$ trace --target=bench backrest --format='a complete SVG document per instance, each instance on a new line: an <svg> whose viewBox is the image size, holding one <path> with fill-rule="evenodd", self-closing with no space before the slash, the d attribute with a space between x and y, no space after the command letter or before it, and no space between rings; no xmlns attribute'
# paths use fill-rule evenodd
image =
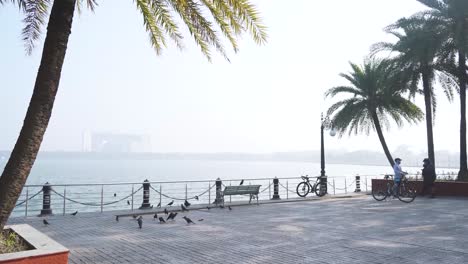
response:
<svg viewBox="0 0 468 264"><path fill-rule="evenodd" d="M259 193L259 189L261 185L241 185L237 186L226 186L224 190L224 195L232 195L251 194L257 194Z"/></svg>

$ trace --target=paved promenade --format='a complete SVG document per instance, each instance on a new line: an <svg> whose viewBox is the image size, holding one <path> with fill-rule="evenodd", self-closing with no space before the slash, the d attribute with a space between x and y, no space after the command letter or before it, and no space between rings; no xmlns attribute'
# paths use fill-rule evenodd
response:
<svg viewBox="0 0 468 264"><path fill-rule="evenodd" d="M355 198L335 199L242 206L237 206L229 209L194 210L183 214L195 221L196 225L187 225L179 213L174 222L160 224L149 215L143 216L143 229L139 229L136 221L131 217L121 218L117 223L112 213L91 213L74 216L54 216L48 218L50 226L43 226L41 218L12 218L10 223L28 223L70 249L70 263L277 263L426 263L468 263L468 199L458 198L417 198L412 204L405 204L397 200L382 202L374 201L371 196L361 196Z"/></svg>

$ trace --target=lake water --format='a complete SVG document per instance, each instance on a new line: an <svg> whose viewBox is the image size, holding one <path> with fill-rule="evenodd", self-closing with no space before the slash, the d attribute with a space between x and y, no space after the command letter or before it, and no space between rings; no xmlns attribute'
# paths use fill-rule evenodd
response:
<svg viewBox="0 0 468 264"><path fill-rule="evenodd" d="M320 164L309 162L276 162L254 161L229 161L195 160L114 160L58 159L54 160L49 159L45 160L37 160L28 179L27 184L42 184L46 182L53 184L134 182L140 182L146 179L150 181L173 181L196 180L214 180L219 177L224 180L249 178L298 177L302 175L316 176L320 174ZM375 176L392 173L390 166L379 166L336 164L326 164L326 174L331 177L366 175ZM411 174L415 174L421 171L422 167L406 167L402 164L403 169ZM456 173L457 169L438 168L439 173L452 172ZM3 170L5 161L0 166Z"/></svg>

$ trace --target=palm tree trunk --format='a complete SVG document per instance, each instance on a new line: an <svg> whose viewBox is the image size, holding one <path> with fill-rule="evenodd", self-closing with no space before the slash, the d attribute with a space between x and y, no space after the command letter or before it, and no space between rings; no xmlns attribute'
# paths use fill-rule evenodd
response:
<svg viewBox="0 0 468 264"><path fill-rule="evenodd" d="M372 114L372 118L380 141L382 145L384 152L392 168L393 168L394 164L394 161L391 155L385 140L383 134L381 127L380 122L376 113L374 111Z"/></svg>
<svg viewBox="0 0 468 264"><path fill-rule="evenodd" d="M47 29L47 33L45 41L40 65L36 79L34 89L22 128L16 143L8 161L0 178L0 229L2 231L10 215L13 210L34 163L50 119L55 98L57 92L71 28L76 0L54 0Z"/></svg>
<svg viewBox="0 0 468 264"><path fill-rule="evenodd" d="M425 106L426 126L427 138L428 156L435 168L435 153L434 149L433 128L433 121L431 96L432 92L430 84L430 76L427 70L425 69L422 74L423 87Z"/></svg>
<svg viewBox="0 0 468 264"><path fill-rule="evenodd" d="M466 88L467 76L465 67L466 61L466 54L461 48L458 55L459 63L458 67L459 71L458 78L459 76L460 94L460 114L461 118L460 123L460 170L458 174L458 180L467 181L468 179L467 157L466 134Z"/></svg>

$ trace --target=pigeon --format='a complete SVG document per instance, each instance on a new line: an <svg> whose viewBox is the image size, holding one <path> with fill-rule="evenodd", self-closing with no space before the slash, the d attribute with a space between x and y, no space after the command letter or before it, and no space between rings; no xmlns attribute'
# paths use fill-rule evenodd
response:
<svg viewBox="0 0 468 264"><path fill-rule="evenodd" d="M45 219L43 219L44 226L45 225L49 225L49 222Z"/></svg>
<svg viewBox="0 0 468 264"><path fill-rule="evenodd" d="M163 218L164 217L159 217L159 220L161 224L163 223L167 223L166 222Z"/></svg>
<svg viewBox="0 0 468 264"><path fill-rule="evenodd" d="M141 215L138 219L137 218L139 228L142 229L143 220L141 219L143 219Z"/></svg>
<svg viewBox="0 0 468 264"><path fill-rule="evenodd" d="M70 215L75 216L76 216L78 212L79 211L76 211Z"/></svg>
<svg viewBox="0 0 468 264"><path fill-rule="evenodd" d="M172 206L174 202L174 200L171 201L171 202L166 205L168 206Z"/></svg>
<svg viewBox="0 0 468 264"><path fill-rule="evenodd" d="M114 193L114 197L118 196L116 195L118 194Z"/></svg>
<svg viewBox="0 0 468 264"><path fill-rule="evenodd" d="M243 185L244 181L243 179L242 179L239 185Z"/></svg>
<svg viewBox="0 0 468 264"><path fill-rule="evenodd" d="M231 206L228 206L228 209L231 210L232 210Z"/></svg>
<svg viewBox="0 0 468 264"><path fill-rule="evenodd" d="M116 219L117 223L119 220L119 216L117 214Z"/></svg>
<svg viewBox="0 0 468 264"><path fill-rule="evenodd" d="M203 221L205 219L198 219L198 221Z"/></svg>
<svg viewBox="0 0 468 264"><path fill-rule="evenodd" d="M161 206L161 202L159 202L157 206L157 208L160 208Z"/></svg>
<svg viewBox="0 0 468 264"><path fill-rule="evenodd" d="M153 220L156 220L158 217L156 212L153 217Z"/></svg>
<svg viewBox="0 0 468 264"><path fill-rule="evenodd" d="M137 215L135 214L131 216L135 219L137 218Z"/></svg>
<svg viewBox="0 0 468 264"><path fill-rule="evenodd" d="M167 216L168 212L166 208L165 207L164 212Z"/></svg>
<svg viewBox="0 0 468 264"><path fill-rule="evenodd" d="M183 218L186 220L187 224L191 224L191 223L195 224L191 219L185 216Z"/></svg>
<svg viewBox="0 0 468 264"><path fill-rule="evenodd" d="M127 201L127 205L130 205L130 201L128 199Z"/></svg>
<svg viewBox="0 0 468 264"><path fill-rule="evenodd" d="M192 204L190 203L186 200L185 199L184 205L187 207L188 207Z"/></svg>
<svg viewBox="0 0 468 264"><path fill-rule="evenodd" d="M211 209L208 205L207 208L209 211Z"/></svg>
<svg viewBox="0 0 468 264"><path fill-rule="evenodd" d="M178 213L173 213L171 212L167 218L166 221L169 220L175 220L175 218Z"/></svg>
<svg viewBox="0 0 468 264"><path fill-rule="evenodd" d="M182 212L187 211L189 210L182 204L181 205Z"/></svg>
<svg viewBox="0 0 468 264"><path fill-rule="evenodd" d="M198 196L194 196L194 197L198 202L199 198Z"/></svg>

